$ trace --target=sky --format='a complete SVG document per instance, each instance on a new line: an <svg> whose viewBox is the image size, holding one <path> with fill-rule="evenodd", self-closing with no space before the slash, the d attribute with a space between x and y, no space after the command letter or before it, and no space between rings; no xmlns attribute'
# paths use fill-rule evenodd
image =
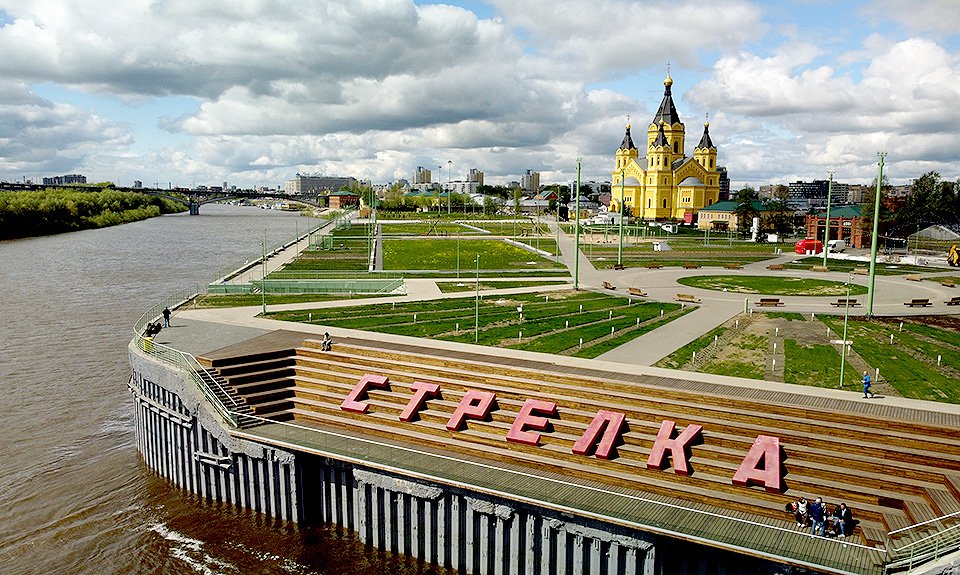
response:
<svg viewBox="0 0 960 575"><path fill-rule="evenodd" d="M753 0L469 0L448 3L405 0L0 0L0 180L13 181L74 173L127 186L139 179L146 186L236 185L276 187L300 173L351 176L381 184L412 178L417 166L427 167L440 181L463 179L470 167L482 170L489 185L519 180L525 170L539 171L542 184L575 180L579 158L583 180L609 181L628 116L640 143L662 97L668 65L675 104L687 131L687 155L691 155L708 116L719 164L727 166L733 188L827 178L832 169L838 182L869 183L877 175L878 151L886 152L884 173L893 184L907 183L932 169L951 181L960 175L960 0Z"/></svg>

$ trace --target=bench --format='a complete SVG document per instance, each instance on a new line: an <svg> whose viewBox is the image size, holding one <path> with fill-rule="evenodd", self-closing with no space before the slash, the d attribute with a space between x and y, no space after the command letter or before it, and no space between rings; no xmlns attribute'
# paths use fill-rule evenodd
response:
<svg viewBox="0 0 960 575"><path fill-rule="evenodd" d="M624 269L624 265L620 263L616 263L618 264L614 264L613 269L616 270L622 270Z"/></svg>
<svg viewBox="0 0 960 575"><path fill-rule="evenodd" d="M663 267L662 264L657 263L653 262L649 262L644 264L644 266L648 269L659 269Z"/></svg>
<svg viewBox="0 0 960 575"><path fill-rule="evenodd" d="M828 272L830 271L828 266L819 265L815 265L811 267L811 271L820 272Z"/></svg>
<svg viewBox="0 0 960 575"><path fill-rule="evenodd" d="M904 276L904 279L910 281L915 281L917 282L922 281L922 277L918 274L909 274Z"/></svg>
<svg viewBox="0 0 960 575"><path fill-rule="evenodd" d="M736 263L727 263L723 265L725 269L730 269L732 270L737 269L741 269L744 267L740 264Z"/></svg>
<svg viewBox="0 0 960 575"><path fill-rule="evenodd" d="M700 299L691 294L683 294L679 293L674 297L675 301L689 303L700 303L701 301Z"/></svg>
<svg viewBox="0 0 960 575"><path fill-rule="evenodd" d="M860 305L857 299L851 299L841 298L834 302L830 302L830 305L837 307L856 307Z"/></svg>
<svg viewBox="0 0 960 575"><path fill-rule="evenodd" d="M942 278L940 281L941 285L945 287L949 287L952 288L956 286L955 281L952 277L948 277L946 278Z"/></svg>
<svg viewBox="0 0 960 575"><path fill-rule="evenodd" d="M629 295L642 296L648 296L647 292L644 292L641 288L636 288L632 287L628 288L628 290Z"/></svg>
<svg viewBox="0 0 960 575"><path fill-rule="evenodd" d="M767 266L768 271L769 270L779 271L785 269L785 265L783 264L772 264Z"/></svg>
<svg viewBox="0 0 960 575"><path fill-rule="evenodd" d="M696 263L683 263L682 266L685 269L697 269L701 268L701 265Z"/></svg>
<svg viewBox="0 0 960 575"><path fill-rule="evenodd" d="M852 271L853 274L860 275L868 275L868 268L864 267L855 267Z"/></svg>
<svg viewBox="0 0 960 575"><path fill-rule="evenodd" d="M945 304L949 306L960 305L960 296L955 296L948 300L944 301Z"/></svg>
<svg viewBox="0 0 960 575"><path fill-rule="evenodd" d="M924 307L932 305L929 299L923 298L915 298L908 302L904 302L904 306L915 307Z"/></svg>
<svg viewBox="0 0 960 575"><path fill-rule="evenodd" d="M603 281L602 284L603 288L610 290L616 290L616 286L613 285L607 281Z"/></svg>
<svg viewBox="0 0 960 575"><path fill-rule="evenodd" d="M778 298L761 298L755 302L755 306L766 307L772 307L781 306L785 304Z"/></svg>

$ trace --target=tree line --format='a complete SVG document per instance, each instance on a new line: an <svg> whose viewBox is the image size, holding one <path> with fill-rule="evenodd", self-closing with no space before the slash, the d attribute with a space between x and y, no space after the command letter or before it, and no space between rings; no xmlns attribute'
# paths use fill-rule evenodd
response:
<svg viewBox="0 0 960 575"><path fill-rule="evenodd" d="M163 214L185 211L186 207L166 199L139 193L120 192L108 188L87 190L49 188L39 191L20 191L0 192L0 239L12 239L38 236L111 226L145 219Z"/></svg>

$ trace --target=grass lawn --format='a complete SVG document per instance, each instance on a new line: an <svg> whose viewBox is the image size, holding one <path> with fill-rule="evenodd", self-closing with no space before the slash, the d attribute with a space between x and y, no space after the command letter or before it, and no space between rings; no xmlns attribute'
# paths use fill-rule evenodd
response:
<svg viewBox="0 0 960 575"><path fill-rule="evenodd" d="M898 323L850 319L848 326L848 338L853 341L853 348L871 367L880 369L881 380L891 385L904 397L956 403L960 401L960 346L956 345L960 333L952 329L938 329L931 331L914 318L904 319L904 331L899 331ZM843 318L821 316L820 320L826 324L837 334L842 333ZM937 366L937 354L945 360L942 367ZM894 336L894 343L890 344L890 335Z"/></svg>
<svg viewBox="0 0 960 575"><path fill-rule="evenodd" d="M682 285L704 289L742 293L790 296L846 296L847 288L844 283L826 280L771 276L709 275L684 277L677 280ZM858 295L866 293L866 287L855 284L850 284L850 295Z"/></svg>
<svg viewBox="0 0 960 575"><path fill-rule="evenodd" d="M767 338L754 334L743 334L734 341L732 349L728 353L710 360L702 367L700 371L713 374L756 379L764 379L766 362Z"/></svg>
<svg viewBox="0 0 960 575"><path fill-rule="evenodd" d="M555 238L551 237L527 237L516 240L527 245L532 248L541 250L554 255L559 254Z"/></svg>
<svg viewBox="0 0 960 575"><path fill-rule="evenodd" d="M840 354L836 347L830 344L808 345L800 344L792 339L784 339L785 360L784 365L784 382L818 387L839 388ZM848 361L844 371L845 389L855 389L861 380L859 373Z"/></svg>
<svg viewBox="0 0 960 575"><path fill-rule="evenodd" d="M540 223L538 228L536 222L526 219L517 219L519 220L482 221L470 222L470 225L487 231L493 234L504 236L516 237L525 236L535 236L538 229L541 236L550 236L550 231L548 227L545 223Z"/></svg>
<svg viewBox="0 0 960 575"><path fill-rule="evenodd" d="M701 336L692 342L678 349L666 357L657 362L654 366L675 369L679 369L692 359L694 352L699 352L713 343L715 337L721 336L729 329L723 326L719 326Z"/></svg>
<svg viewBox="0 0 960 575"><path fill-rule="evenodd" d="M394 239L384 242L383 251L384 270L457 270L458 243L460 270L475 270L475 256L480 253L480 270L516 269L555 269L559 267L555 262L500 240L485 240L473 239L456 241L451 239ZM565 267L561 273L567 274Z"/></svg>
<svg viewBox="0 0 960 575"><path fill-rule="evenodd" d="M406 222L402 223L385 223L381 224L381 233L385 236L402 235L419 236L470 235L476 235L484 233L452 221L437 221Z"/></svg>
<svg viewBox="0 0 960 575"><path fill-rule="evenodd" d="M876 266L876 275L898 275L912 273L918 273L934 271L933 268L909 265L903 265L883 264L878 262ZM828 267L830 271L843 272L851 272L855 268L869 268L869 262L848 260L828 259ZM799 259L784 265L788 269L795 269L808 270L815 266L821 266L823 262L823 257L800 257L798 254Z"/></svg>
<svg viewBox="0 0 960 575"><path fill-rule="evenodd" d="M506 280L502 281L481 281L479 288L481 291L486 290L548 285L558 285L570 282L569 281L549 280ZM472 277L466 280L458 282L437 282L437 286L443 293L466 292L474 292L477 288L476 282Z"/></svg>
<svg viewBox="0 0 960 575"><path fill-rule="evenodd" d="M366 225L353 225L343 227L320 239L309 249L303 251L299 257L285 266L282 271L368 271L370 240L368 236L370 227Z"/></svg>
<svg viewBox="0 0 960 575"><path fill-rule="evenodd" d="M594 357L677 317L680 306L674 303L640 302L603 293L564 291L559 292L493 296L480 300L478 333L474 334L476 298L472 297L394 304L379 304L342 309L323 309L276 312L268 314L271 318L365 330L472 343L503 347L511 347L551 353L565 352L586 357ZM521 306L523 310L523 320L518 310ZM584 342L582 350L579 343L582 337Z"/></svg>

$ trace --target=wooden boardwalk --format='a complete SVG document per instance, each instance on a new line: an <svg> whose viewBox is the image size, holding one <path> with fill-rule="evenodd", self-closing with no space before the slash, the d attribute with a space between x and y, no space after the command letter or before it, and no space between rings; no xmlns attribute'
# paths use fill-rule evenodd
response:
<svg viewBox="0 0 960 575"><path fill-rule="evenodd" d="M320 351L319 343L293 331L281 331L219 350L202 359L221 373L235 393L244 399L258 416L275 423L238 431L238 435L410 474L625 525L765 557L774 557L835 572L878 573L885 556L884 546L901 544L947 526L943 521L899 535L902 541L887 542L887 532L960 511L960 415L748 386L735 386L661 375L626 373L606 367L572 367L528 358L479 356L467 350L435 350L426 346L386 344L375 340L339 339L331 352ZM808 530L800 531L783 506L798 497L823 498L830 508L843 500L852 508L858 525L853 537L845 540L811 538ZM783 487L779 492L733 484L732 478L759 435L778 437L782 449ZM690 476L675 473L669 455L662 469L646 465L664 419L675 422L677 434L691 425L702 425L700 439L689 446ZM610 460L573 453L573 448L601 409L625 414L626 425ZM557 405L536 446L505 440L514 421L529 399L550 401ZM483 419L470 419L456 432L445 425L469 391L495 393L495 406ZM367 374L388 377L386 386L368 388L360 399L369 407L364 414L340 408L358 381ZM398 417L414 395L413 382L439 385L441 393L426 400L416 419L405 422Z"/></svg>

